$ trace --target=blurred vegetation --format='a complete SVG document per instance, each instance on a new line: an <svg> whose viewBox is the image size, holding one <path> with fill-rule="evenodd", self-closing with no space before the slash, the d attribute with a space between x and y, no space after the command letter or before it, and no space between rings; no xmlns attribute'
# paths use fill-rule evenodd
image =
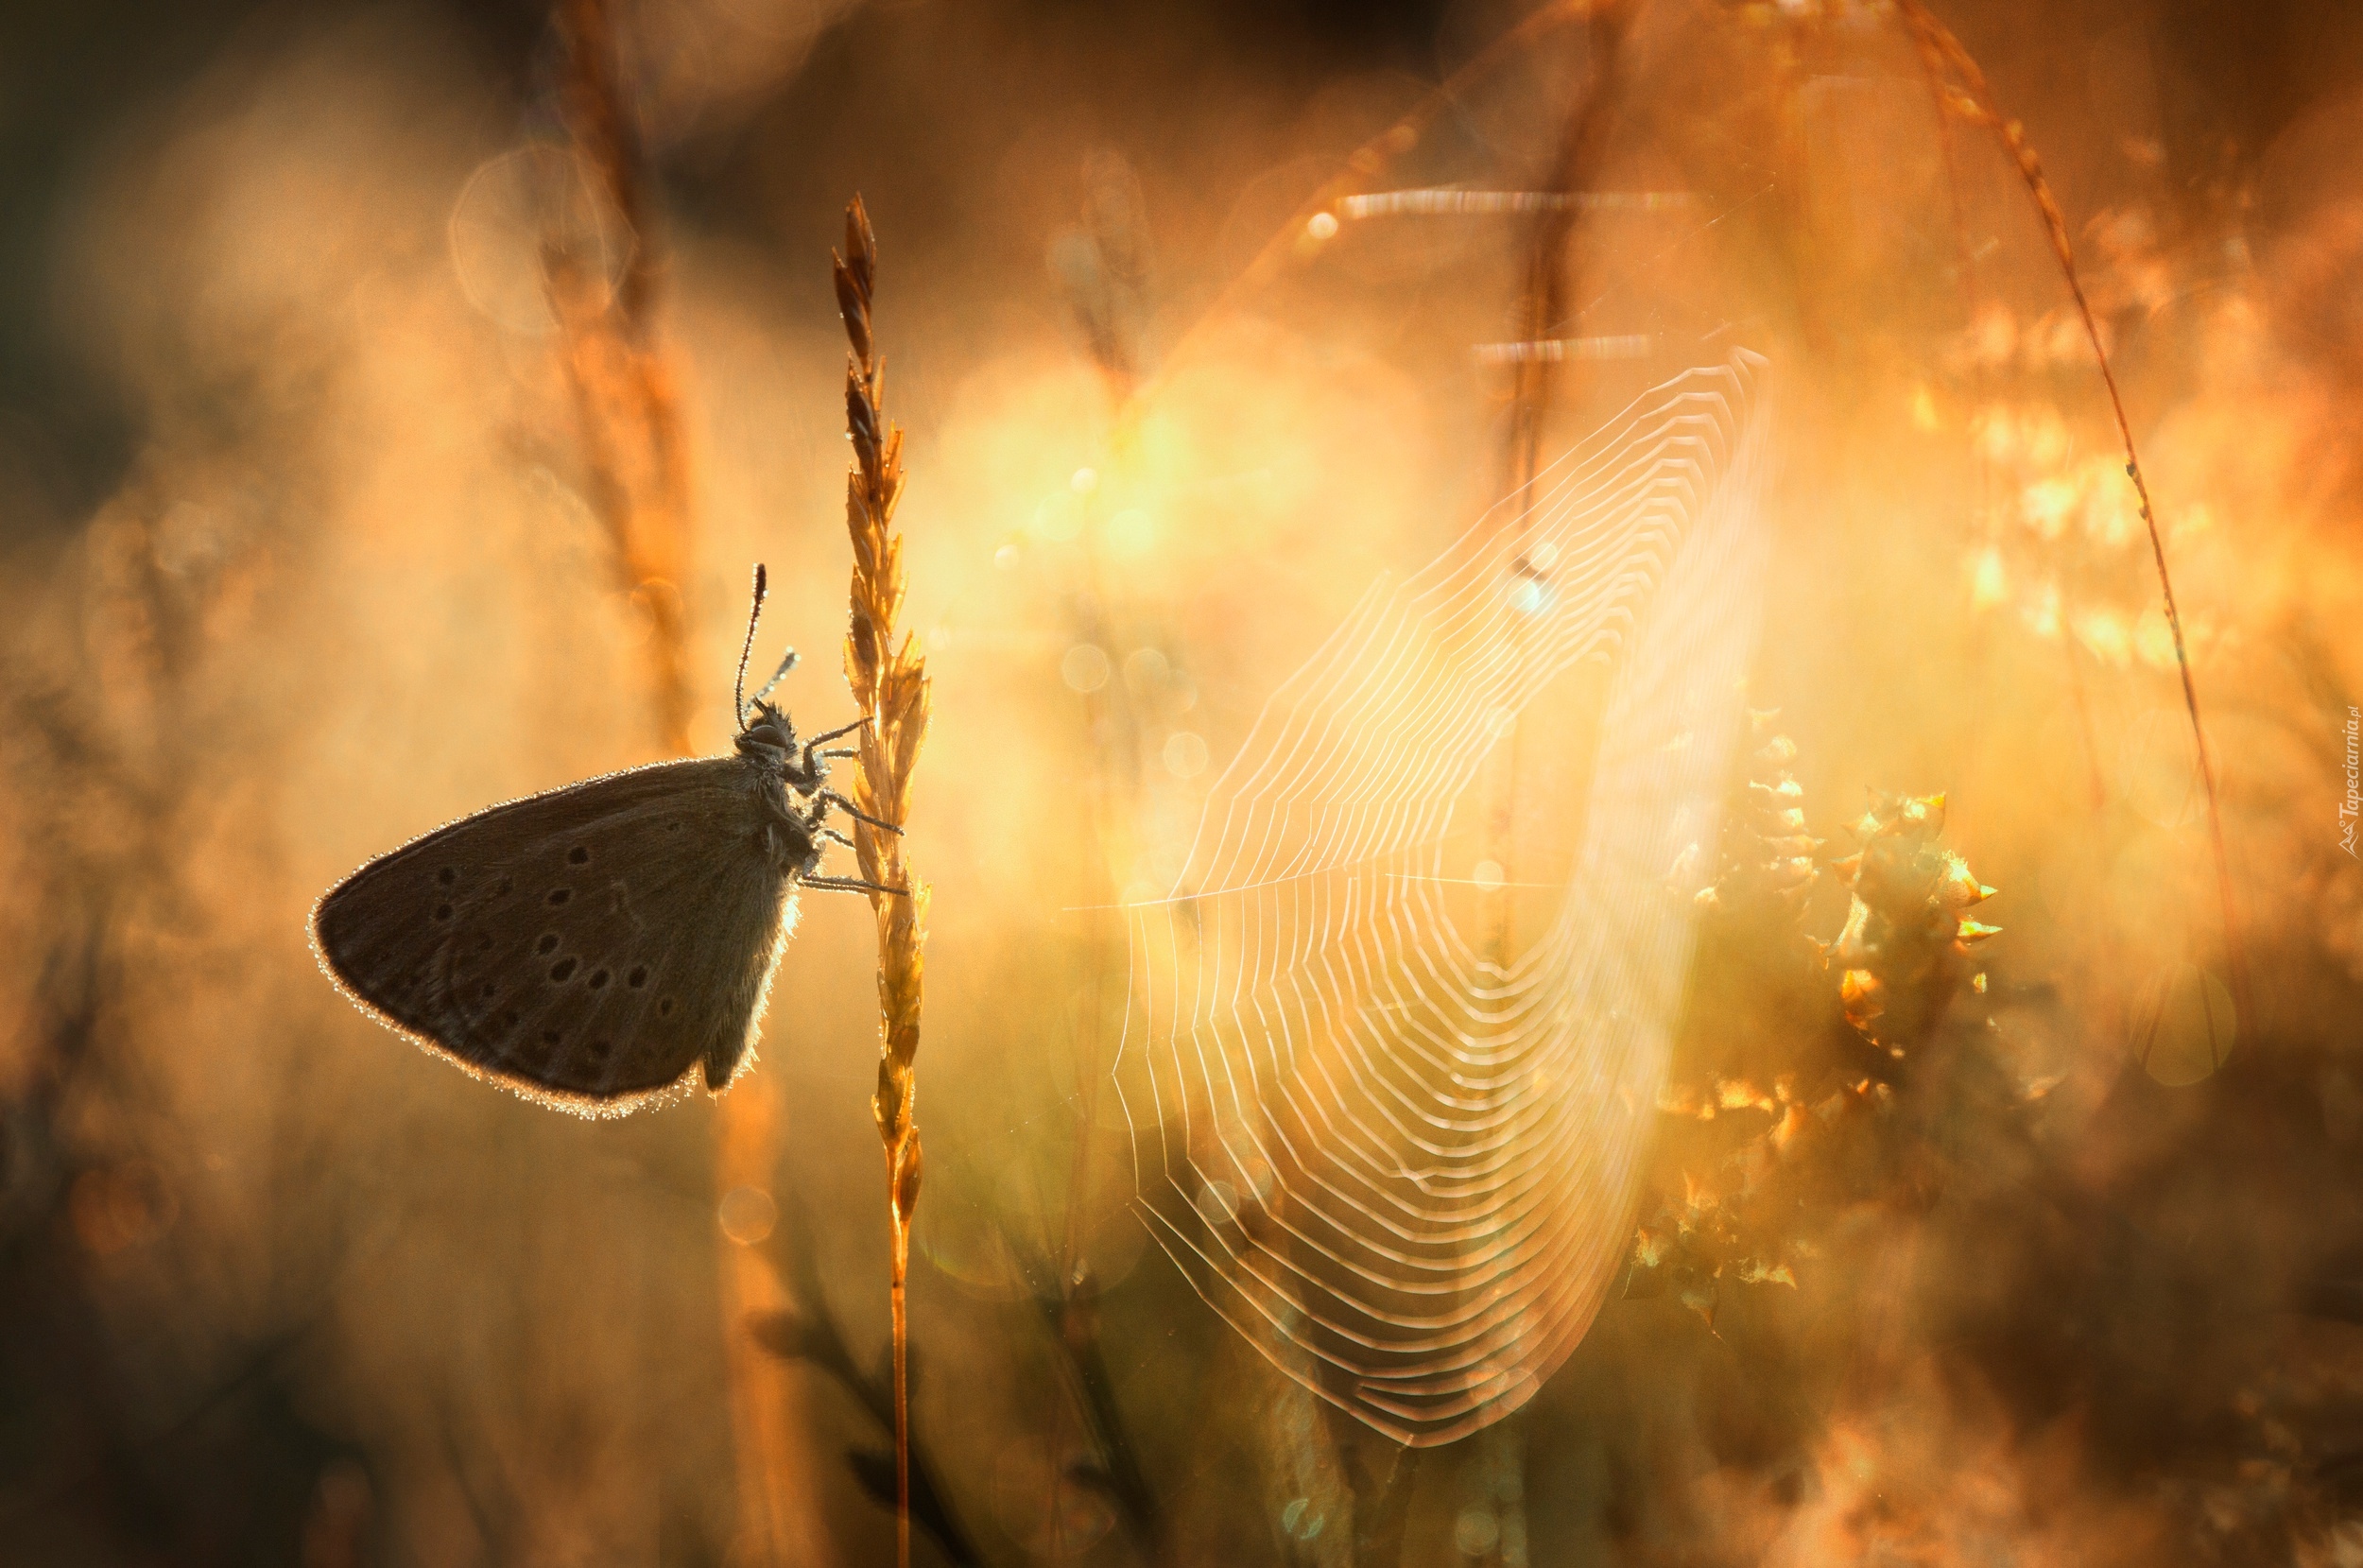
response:
<svg viewBox="0 0 2363 1568"><path fill-rule="evenodd" d="M2350 705L2363 699L2357 401L2363 31L2337 7L1996 3L1946 9L2052 169L2146 443L2219 752L2258 999L2233 1033L2181 718L2104 416L2022 191L1973 136L1940 149L1909 51L1878 6L1656 5L1633 27L1602 174L1700 191L1716 225L1677 251L1583 231L1584 331L1660 331L1628 302L1722 269L1741 328L1780 347L1790 444L1769 624L1747 698L1769 715L1733 790L1626 1286L1532 1404L1464 1443L1411 1456L1342 1422L1233 1340L1126 1213L1130 1146L1096 1088L1123 1002L1121 935L1074 912L1154 884L1264 696L1384 568L1419 563L1492 497L1507 403L1460 351L1513 322L1517 254L1360 251L1248 297L1224 291L1321 179L1518 15L1513 5L701 4L633 10L634 66L698 517L675 627L620 585L564 360L506 208L454 218L493 161L560 138L566 51L541 6L19 6L0 31L0 1530L24 1563L748 1562L719 1269L748 1250L785 1293L747 1327L787 1366L788 1452L815 1553L864 1563L891 1552L879 1470L886 1255L871 1117L871 931L859 908L804 908L755 1068L785 1109L763 1204L716 1193L714 1106L580 1125L471 1083L350 1013L303 951L308 901L363 857L480 804L649 757L648 639L681 640L692 746L719 747L746 562L766 558L806 664L785 699L836 723L848 706L824 657L843 621L841 344L824 259L850 193L868 198L899 281L882 339L909 450L910 619L927 638L939 715L913 835L940 888L930 950L929 1191L912 1269L918 1550L953 1562L2363 1562L2363 877L2338 846ZM654 258L592 211L584 265ZM1472 143L1525 120L1473 97L1445 116ZM1570 419L1628 391L1613 368L1569 386Z"/></svg>

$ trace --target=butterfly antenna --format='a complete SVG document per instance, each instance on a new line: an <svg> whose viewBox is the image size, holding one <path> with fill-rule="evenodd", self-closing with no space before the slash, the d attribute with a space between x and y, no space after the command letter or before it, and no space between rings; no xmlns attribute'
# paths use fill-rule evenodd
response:
<svg viewBox="0 0 2363 1568"><path fill-rule="evenodd" d="M759 562L754 566L752 596L749 624L734 681L734 713L740 730L745 730L747 706L744 695L744 681L767 590L767 576L764 564Z"/></svg>
<svg viewBox="0 0 2363 1568"><path fill-rule="evenodd" d="M760 705L777 685L799 663L799 655L793 647L786 650L781 663L773 674L757 692L752 700Z"/></svg>

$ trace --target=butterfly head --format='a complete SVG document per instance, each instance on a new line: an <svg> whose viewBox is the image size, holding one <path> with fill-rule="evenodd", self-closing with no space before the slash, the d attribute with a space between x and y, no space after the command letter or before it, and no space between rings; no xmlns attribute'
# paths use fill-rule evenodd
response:
<svg viewBox="0 0 2363 1568"><path fill-rule="evenodd" d="M776 776L782 784L809 799L825 785L828 770L827 753L819 751L817 742L800 742L788 715L760 698L749 705L749 721L736 737L736 752Z"/></svg>
<svg viewBox="0 0 2363 1568"><path fill-rule="evenodd" d="M767 701L757 700L748 705L744 723L734 742L739 754L770 767L784 767L796 751L798 744L792 722L786 714Z"/></svg>
<svg viewBox="0 0 2363 1568"><path fill-rule="evenodd" d="M737 752L797 793L810 800L824 790L830 757L852 755L850 750L822 751L819 744L846 733L858 726L849 726L800 743L789 715L768 700L770 693L799 663L796 651L789 647L773 674L750 698L745 693L745 679L766 590L766 571L760 563L755 567L753 601L733 690L734 712L740 728L734 743Z"/></svg>

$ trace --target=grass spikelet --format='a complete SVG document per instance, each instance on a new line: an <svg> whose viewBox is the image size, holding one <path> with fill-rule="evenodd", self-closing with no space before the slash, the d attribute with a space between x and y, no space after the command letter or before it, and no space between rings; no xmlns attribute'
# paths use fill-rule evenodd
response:
<svg viewBox="0 0 2363 1568"><path fill-rule="evenodd" d="M847 480L847 522L854 552L845 669L854 697L870 722L862 732L855 801L865 814L900 828L906 820L911 778L928 722L929 692L922 648L914 635L896 636L905 586L900 537L892 525L903 484L902 432L888 422L883 408L883 367L871 331L871 308L876 259L874 233L858 197L848 207L845 251L834 257L836 289L851 349L845 399L854 462ZM873 1111L886 1153L892 1247L891 1296L898 1512L898 1561L908 1564L910 1518L905 1294L911 1217L921 1185L923 1160L915 1119L915 1059L920 1042L926 889L911 878L899 836L857 821L854 836L863 877L883 887L909 888L909 897L872 893L877 928L882 1050Z"/></svg>

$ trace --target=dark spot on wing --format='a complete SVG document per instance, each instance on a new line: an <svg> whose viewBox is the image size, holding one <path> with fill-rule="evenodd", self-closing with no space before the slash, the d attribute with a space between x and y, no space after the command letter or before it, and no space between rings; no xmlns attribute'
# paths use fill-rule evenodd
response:
<svg viewBox="0 0 2363 1568"><path fill-rule="evenodd" d="M560 960L548 973L553 982L563 983L571 978L578 966L576 958L570 956Z"/></svg>
<svg viewBox="0 0 2363 1568"><path fill-rule="evenodd" d="M659 1006L659 1016L669 1016L675 1006L675 999L669 996L662 999Z"/></svg>
<svg viewBox="0 0 2363 1568"><path fill-rule="evenodd" d="M504 877L493 887L493 897L504 897L509 894L513 889L513 878Z"/></svg>
<svg viewBox="0 0 2363 1568"><path fill-rule="evenodd" d="M609 979L609 971L603 968L595 971L589 979L588 983L591 989L602 989Z"/></svg>
<svg viewBox="0 0 2363 1568"><path fill-rule="evenodd" d="M571 889L562 887L552 889L547 896L547 903L553 906L565 905L571 897Z"/></svg>
<svg viewBox="0 0 2363 1568"><path fill-rule="evenodd" d="M455 867L445 866L437 872L437 879L440 884L446 887L454 885L457 879L458 872Z"/></svg>
<svg viewBox="0 0 2363 1568"><path fill-rule="evenodd" d="M438 905L434 911L434 918L438 921L448 921L453 915L453 905L447 902Z"/></svg>
<svg viewBox="0 0 2363 1568"><path fill-rule="evenodd" d="M482 999L490 999L493 997L496 991L496 986L494 982L488 981L482 986L480 994Z"/></svg>
<svg viewBox="0 0 2363 1568"><path fill-rule="evenodd" d="M586 864L591 857L586 847L578 845L569 851L567 858L570 863L578 866Z"/></svg>
<svg viewBox="0 0 2363 1568"><path fill-rule="evenodd" d="M544 934L537 942L535 951L544 956L554 952L560 944L560 936L554 932Z"/></svg>
<svg viewBox="0 0 2363 1568"><path fill-rule="evenodd" d="M643 965L634 967L627 975L627 984L633 989L639 989L645 985L647 975L647 968Z"/></svg>

